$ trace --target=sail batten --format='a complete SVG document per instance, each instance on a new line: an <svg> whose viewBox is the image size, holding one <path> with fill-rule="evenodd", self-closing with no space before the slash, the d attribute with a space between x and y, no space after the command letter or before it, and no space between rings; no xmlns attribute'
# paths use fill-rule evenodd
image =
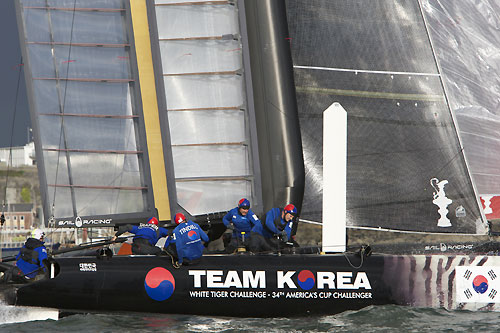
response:
<svg viewBox="0 0 500 333"><path fill-rule="evenodd" d="M433 73L411 72L407 72L387 71L367 70L361 69L339 68L324 67L312 66L305 66L295 65L292 67L299 69L323 70L328 71L350 72L359 73L383 74L400 75L405 75L428 76L440 76L440 73Z"/></svg>
<svg viewBox="0 0 500 333"><path fill-rule="evenodd" d="M47 185L52 187L73 188L77 188L98 189L110 189L131 190L144 190L148 188L146 187L140 187L120 186L111 186L91 185L84 185L72 184L68 185L62 184L49 184Z"/></svg>

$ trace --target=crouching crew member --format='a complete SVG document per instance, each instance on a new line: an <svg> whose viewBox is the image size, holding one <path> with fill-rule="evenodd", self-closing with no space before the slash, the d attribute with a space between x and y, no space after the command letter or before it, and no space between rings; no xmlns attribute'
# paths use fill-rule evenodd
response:
<svg viewBox="0 0 500 333"><path fill-rule="evenodd" d="M173 231L171 236L169 236L165 245L167 248L167 252L173 256L175 261L174 263L174 267L178 268L183 264L187 265L196 263L202 256L203 251L205 247L202 242L209 242L209 238L205 232L199 227L199 225L191 221L186 220L186 217L181 213L176 213L174 220L177 225Z"/></svg>
<svg viewBox="0 0 500 333"><path fill-rule="evenodd" d="M7 282L11 281L24 283L43 275L45 273L46 269L44 262L48 257L46 248L44 245L44 237L45 235L43 231L39 229L32 230L31 236L27 240L16 257L16 262L14 266L5 271L2 281Z"/></svg>
<svg viewBox="0 0 500 333"><path fill-rule="evenodd" d="M158 255L162 253L162 249L156 246L155 246L160 238L168 236L168 230L158 226L159 223L156 217L152 217L146 224L142 223L138 226L132 225L128 225L120 226L112 240L113 242L119 236L126 232L129 232L135 234L132 244L132 253L140 255Z"/></svg>
<svg viewBox="0 0 500 333"><path fill-rule="evenodd" d="M298 224L297 213L297 208L292 204L288 204L283 209L277 208L273 208L266 213L265 220L255 226L252 230L250 242L250 249L253 253L268 251L275 251L279 249L290 248L290 246L298 246L294 239Z"/></svg>
<svg viewBox="0 0 500 333"><path fill-rule="evenodd" d="M17 260L16 265L22 272L26 279L31 279L36 277L40 273L45 273L46 269L44 264L44 260L48 259L47 250L44 245L44 241L45 233L39 229L33 230L30 238L28 238L24 245L21 249L19 253L16 257Z"/></svg>
<svg viewBox="0 0 500 333"><path fill-rule="evenodd" d="M229 253L233 252L239 245L247 246L249 242L250 234L253 227L257 224L261 224L260 221L250 208L250 203L248 199L242 198L239 202L237 207L230 210L223 218L223 222L226 228L233 230L230 242L225 249Z"/></svg>

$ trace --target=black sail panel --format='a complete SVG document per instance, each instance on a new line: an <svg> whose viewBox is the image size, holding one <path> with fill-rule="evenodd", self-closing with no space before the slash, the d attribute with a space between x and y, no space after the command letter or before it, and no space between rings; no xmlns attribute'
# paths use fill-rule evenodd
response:
<svg viewBox="0 0 500 333"><path fill-rule="evenodd" d="M322 212L322 145L322 112L334 102L339 102L348 113L347 218L348 225L420 231L476 233L476 223L482 219L452 116L449 109L418 2L413 0L397 1L291 1L286 2L306 172L306 186L301 218L319 221L329 212Z"/></svg>

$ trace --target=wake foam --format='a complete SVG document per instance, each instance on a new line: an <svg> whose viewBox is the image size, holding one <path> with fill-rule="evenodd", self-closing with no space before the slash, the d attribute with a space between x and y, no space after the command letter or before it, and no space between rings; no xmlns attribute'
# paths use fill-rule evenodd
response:
<svg viewBox="0 0 500 333"><path fill-rule="evenodd" d="M0 324L17 323L31 321L52 319L53 320L58 320L59 316L59 312L57 309L45 308L34 307L18 306L13 306L7 305L4 301L0 301Z"/></svg>

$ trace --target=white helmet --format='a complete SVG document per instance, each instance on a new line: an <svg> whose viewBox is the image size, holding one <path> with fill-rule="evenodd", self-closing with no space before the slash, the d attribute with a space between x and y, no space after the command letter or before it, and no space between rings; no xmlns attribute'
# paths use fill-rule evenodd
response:
<svg viewBox="0 0 500 333"><path fill-rule="evenodd" d="M31 237L36 239L41 240L45 235L45 233L40 229L34 229L31 233Z"/></svg>

